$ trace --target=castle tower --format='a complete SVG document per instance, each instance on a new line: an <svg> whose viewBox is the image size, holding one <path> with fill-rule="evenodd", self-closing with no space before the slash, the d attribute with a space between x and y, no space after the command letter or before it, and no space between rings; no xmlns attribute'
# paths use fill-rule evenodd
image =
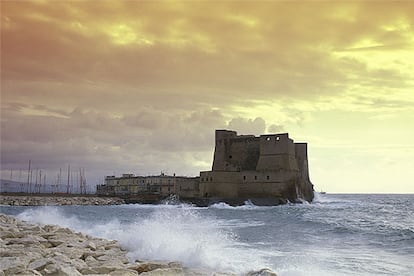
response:
<svg viewBox="0 0 414 276"><path fill-rule="evenodd" d="M214 159L212 169L214 171L229 171L236 170L231 168L229 161L232 157L230 153L230 140L237 136L237 132L233 131L223 130L215 130L215 146Z"/></svg>
<svg viewBox="0 0 414 276"><path fill-rule="evenodd" d="M264 135L260 135L260 156L257 164L256 171L298 171L298 166L297 161L295 157L295 145L291 139L289 138L287 132L282 134Z"/></svg>

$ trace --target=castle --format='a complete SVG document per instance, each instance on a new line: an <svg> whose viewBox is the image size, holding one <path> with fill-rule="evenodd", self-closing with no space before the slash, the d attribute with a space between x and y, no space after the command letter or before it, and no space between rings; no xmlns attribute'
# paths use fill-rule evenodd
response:
<svg viewBox="0 0 414 276"><path fill-rule="evenodd" d="M200 196L205 197L221 198L231 202L236 201L250 200L261 205L273 205L285 200L295 201L302 199L312 202L313 196L313 186L309 179L307 148L307 143L294 143L287 133L256 136L252 135L237 135L236 131L216 130L215 137L215 149L212 170L200 172Z"/></svg>
<svg viewBox="0 0 414 276"><path fill-rule="evenodd" d="M169 176L162 174L158 176L135 176L131 174L125 174L121 177L107 176L104 185L97 185L97 193L101 195L114 195L121 196L136 202L142 202L155 201L173 194L178 196L182 199L200 205L206 205L216 202L223 201L233 205L239 205L248 200L257 205L276 205L286 203L287 201L296 202L302 199L311 202L313 198L313 186L309 178L307 147L307 143L294 143L287 133L256 136L252 135L237 135L236 131L222 130L215 130L215 147L212 171L201 171L199 177L187 177Z"/></svg>

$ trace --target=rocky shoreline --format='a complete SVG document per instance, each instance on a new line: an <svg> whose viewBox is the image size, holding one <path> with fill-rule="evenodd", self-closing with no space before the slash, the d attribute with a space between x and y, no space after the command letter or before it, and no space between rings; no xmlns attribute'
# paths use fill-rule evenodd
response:
<svg viewBox="0 0 414 276"><path fill-rule="evenodd" d="M183 275L193 276L216 275L233 275L235 274L209 272L184 268L181 263L173 262L168 263L139 261L129 262L126 256L126 251L121 248L118 242L104 239L96 238L53 225L34 225L0 213L0 276L13 275L57 275L61 276L92 275L109 275L118 276L141 275L145 276L152 275ZM277 276L272 270L263 269L259 271L249 272L247 276Z"/></svg>
<svg viewBox="0 0 414 276"><path fill-rule="evenodd" d="M0 195L0 205L19 206L36 206L71 205L117 205L126 203L124 200L116 197L107 197L85 196L38 196L30 195L24 196L4 195Z"/></svg>

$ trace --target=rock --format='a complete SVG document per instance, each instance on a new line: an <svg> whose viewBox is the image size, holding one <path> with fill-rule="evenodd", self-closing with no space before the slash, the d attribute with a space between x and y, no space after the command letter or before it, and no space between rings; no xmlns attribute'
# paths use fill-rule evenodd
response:
<svg viewBox="0 0 414 276"><path fill-rule="evenodd" d="M138 275L143 276L184 276L184 272L183 269L177 268L160 268L146 272L141 273Z"/></svg>
<svg viewBox="0 0 414 276"><path fill-rule="evenodd" d="M166 263L160 262L141 262L129 263L124 250L119 246L118 242L95 238L75 232L67 228L62 228L53 225L37 226L0 214L0 276L13 275L47 275L51 276L110 275L115 276L120 275L124 276L141 275L185 275L194 276L219 275L212 273L199 273L189 269L184 269L181 263L175 262ZM277 274L262 274L269 271L263 270L259 272L252 272L251 276L267 275L268 276ZM232 274L222 274L227 276Z"/></svg>
<svg viewBox="0 0 414 276"><path fill-rule="evenodd" d="M120 268L126 268L122 261L121 261L117 259L114 259L103 262L98 262L97 264L93 265L90 267L100 273L104 273L107 274L111 272Z"/></svg>
<svg viewBox="0 0 414 276"><path fill-rule="evenodd" d="M69 234L75 233L73 231L68 228L59 228L54 232L58 233Z"/></svg>
<svg viewBox="0 0 414 276"><path fill-rule="evenodd" d="M64 265L60 266L59 266L57 270L57 275L62 276L80 276L82 275L78 270L73 267Z"/></svg>
<svg viewBox="0 0 414 276"><path fill-rule="evenodd" d="M91 268L87 267L85 268L84 268L80 270L79 270L83 275L98 274L98 271L95 270Z"/></svg>
<svg viewBox="0 0 414 276"><path fill-rule="evenodd" d="M129 269L118 269L116 270L115 270L109 273L109 275L114 276L134 276L138 275L137 271Z"/></svg>
<svg viewBox="0 0 414 276"><path fill-rule="evenodd" d="M57 229L58 231L59 227L55 225L46 225L44 226L43 227L44 231L49 232L54 232L52 233L56 232Z"/></svg>
<svg viewBox="0 0 414 276"><path fill-rule="evenodd" d="M21 238L18 238L8 239L8 243L11 244L22 244L26 246L33 244L36 244L47 243L49 242L45 239L39 236L37 236L29 235L29 236Z"/></svg>
<svg viewBox="0 0 414 276"><path fill-rule="evenodd" d="M112 250L114 249L103 252L105 253L97 257L94 257L99 261L112 261L115 259L116 259L122 263L125 264L129 262L127 257L126 256L122 256L121 252L118 250Z"/></svg>
<svg viewBox="0 0 414 276"><path fill-rule="evenodd" d="M20 273L16 274L16 276L41 276L43 275L39 272L35 270L27 270L25 271L24 271Z"/></svg>
<svg viewBox="0 0 414 276"><path fill-rule="evenodd" d="M58 252L51 252L50 254L46 255L46 257L51 259L55 262L54 263L60 264L69 263L71 262L71 260L68 256L63 254L64 253Z"/></svg>
<svg viewBox="0 0 414 276"><path fill-rule="evenodd" d="M83 260L79 259L72 259L69 264L74 267L78 270L80 270L88 267L88 266Z"/></svg>
<svg viewBox="0 0 414 276"><path fill-rule="evenodd" d="M5 230L2 229L0 232L0 238L4 239L9 238L16 238L15 233L11 231Z"/></svg>
<svg viewBox="0 0 414 276"><path fill-rule="evenodd" d="M156 269L163 268L168 268L168 264L163 263L149 262L145 262L141 263L135 263L135 264L128 267L129 268L135 270L140 274L144 272L147 272L152 271Z"/></svg>
<svg viewBox="0 0 414 276"><path fill-rule="evenodd" d="M34 261L29 264L28 268L31 270L37 270L39 271L44 269L47 265L52 263L52 261L47 258L43 258Z"/></svg>
<svg viewBox="0 0 414 276"><path fill-rule="evenodd" d="M117 248L120 246L115 242L107 244L104 246L103 247L105 250L109 250L113 248Z"/></svg>
<svg viewBox="0 0 414 276"><path fill-rule="evenodd" d="M109 274L111 272L116 270L117 268L118 267L106 266L98 266L96 267L91 267L92 270L97 271L98 274Z"/></svg>
<svg viewBox="0 0 414 276"><path fill-rule="evenodd" d="M93 251L96 251L96 245L92 242L88 242L87 248L89 248Z"/></svg>
<svg viewBox="0 0 414 276"><path fill-rule="evenodd" d="M89 256L86 257L85 260L86 263L95 262L97 261L94 257L89 255Z"/></svg>
<svg viewBox="0 0 414 276"><path fill-rule="evenodd" d="M170 262L169 264L168 262L168 267L173 268L180 268L182 269L183 267L181 263L177 262Z"/></svg>
<svg viewBox="0 0 414 276"><path fill-rule="evenodd" d="M53 263L48 265L43 269L42 273L45 275L57 275L58 271L58 266L55 264Z"/></svg>
<svg viewBox="0 0 414 276"><path fill-rule="evenodd" d="M28 262L25 258L13 257L2 257L0 260L0 266L3 272L7 275L14 275L19 273L25 271L26 268L28 264Z"/></svg>
<svg viewBox="0 0 414 276"><path fill-rule="evenodd" d="M56 247L64 243L65 242L60 240L54 239L49 239L48 241L51 245L51 247Z"/></svg>
<svg viewBox="0 0 414 276"><path fill-rule="evenodd" d="M3 194L0 198L0 205L21 206L42 206L65 205L116 205L123 204L126 202L119 198L107 198L87 196L74 196L66 197L50 195L51 196L3 196Z"/></svg>
<svg viewBox="0 0 414 276"><path fill-rule="evenodd" d="M277 274L271 270L267 268L263 268L265 269L262 269L258 271L252 271L246 274L248 275L245 276L277 276Z"/></svg>

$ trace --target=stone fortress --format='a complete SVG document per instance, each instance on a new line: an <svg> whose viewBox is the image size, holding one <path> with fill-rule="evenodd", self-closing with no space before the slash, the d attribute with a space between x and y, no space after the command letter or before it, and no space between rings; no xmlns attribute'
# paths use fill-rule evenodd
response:
<svg viewBox="0 0 414 276"><path fill-rule="evenodd" d="M120 196L131 202L155 202L170 195L179 196L182 200L205 206L217 202L224 202L234 205L242 205L247 199L257 205L277 205L289 202L313 201L313 186L309 178L307 147L307 143L294 143L287 133L264 135L257 137L253 135L237 135L236 131L222 130L215 130L215 149L212 170L200 172L200 177L169 176L162 174L158 176L135 176L131 174L125 174L121 177L107 176L104 185L98 185L97 190L98 195L113 195Z"/></svg>
<svg viewBox="0 0 414 276"><path fill-rule="evenodd" d="M301 199L312 201L313 197L313 186L309 179L308 163L306 143L294 143L287 133L256 136L252 135L237 135L236 131L216 130L215 137L215 150L212 171L200 172L200 196L217 198L236 203L240 201L251 200L254 204L265 205L273 205L285 200L294 201Z"/></svg>

